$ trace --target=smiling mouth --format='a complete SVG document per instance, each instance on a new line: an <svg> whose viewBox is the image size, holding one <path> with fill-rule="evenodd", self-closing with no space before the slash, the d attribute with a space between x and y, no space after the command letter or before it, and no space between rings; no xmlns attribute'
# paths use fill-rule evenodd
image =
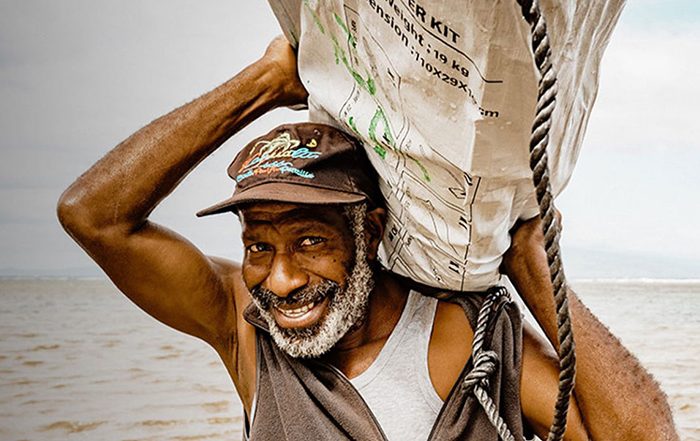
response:
<svg viewBox="0 0 700 441"><path fill-rule="evenodd" d="M316 305L316 302L312 302L301 307L293 309L286 309L276 308L279 312L287 317L292 318L298 318L302 316L310 310Z"/></svg>
<svg viewBox="0 0 700 441"><path fill-rule="evenodd" d="M314 325L320 320L328 304L329 300L327 297L320 300L310 302L303 305L291 307L284 305L274 306L272 309L275 320L280 327L285 328L306 328Z"/></svg>

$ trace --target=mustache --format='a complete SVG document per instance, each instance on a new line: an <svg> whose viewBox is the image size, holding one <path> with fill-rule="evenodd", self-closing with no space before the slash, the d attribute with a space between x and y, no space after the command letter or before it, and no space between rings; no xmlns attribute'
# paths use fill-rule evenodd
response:
<svg viewBox="0 0 700 441"><path fill-rule="evenodd" d="M329 280L324 280L314 285L308 286L295 290L285 297L278 296L272 291L261 286L257 286L250 291L252 296L257 300L262 308L266 310L271 307L275 307L283 305L304 304L320 301L323 298L335 296L340 290L340 284Z"/></svg>

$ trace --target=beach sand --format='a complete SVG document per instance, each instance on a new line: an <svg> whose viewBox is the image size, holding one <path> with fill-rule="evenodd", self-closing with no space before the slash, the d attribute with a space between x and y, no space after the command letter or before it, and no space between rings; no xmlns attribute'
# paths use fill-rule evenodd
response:
<svg viewBox="0 0 700 441"><path fill-rule="evenodd" d="M156 440L239 440L242 422L241 407L232 384L216 353L204 343L159 324L124 298L109 282L96 280L0 280L0 439L4 441L65 440L135 441ZM700 441L700 371L697 366L700 353L700 282L658 281L630 281L620 282L580 281L573 284L583 299L640 359L659 381L668 394L683 440Z"/></svg>

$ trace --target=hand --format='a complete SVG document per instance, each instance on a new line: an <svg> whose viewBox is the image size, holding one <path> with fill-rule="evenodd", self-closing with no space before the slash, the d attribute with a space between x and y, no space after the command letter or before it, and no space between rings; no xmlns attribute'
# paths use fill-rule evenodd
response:
<svg viewBox="0 0 700 441"><path fill-rule="evenodd" d="M511 246L504 257L504 262L512 260L517 252L530 247L545 248L542 223L539 214L533 218L526 221L520 221L510 230L511 238ZM562 215L560 211L555 208L555 220L558 225L560 233L563 230Z"/></svg>
<svg viewBox="0 0 700 441"><path fill-rule="evenodd" d="M516 288L530 310L536 305L538 312L543 305L553 306L552 290L541 219L538 215L531 219L519 222L511 230L511 245L504 255L501 270L515 284ZM558 210L555 214L557 224L561 225L561 216ZM542 323L543 317L535 315L538 322Z"/></svg>
<svg viewBox="0 0 700 441"><path fill-rule="evenodd" d="M275 79L280 89L281 96L279 97L280 105L291 107L303 105L305 107L307 103L308 93L304 87L298 75L296 55L293 49L284 36L280 35L273 39L268 46L262 59L270 63L270 69L275 75Z"/></svg>

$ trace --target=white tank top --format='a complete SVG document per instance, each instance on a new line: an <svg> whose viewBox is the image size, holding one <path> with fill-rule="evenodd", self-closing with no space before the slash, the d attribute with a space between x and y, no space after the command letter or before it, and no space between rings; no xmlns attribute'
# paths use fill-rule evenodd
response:
<svg viewBox="0 0 700 441"><path fill-rule="evenodd" d="M423 441L427 439L443 403L433 386L429 376L428 365L428 348L438 300L411 291L401 316L398 322L375 361L365 372L350 380L366 402L373 413L389 441Z"/></svg>

